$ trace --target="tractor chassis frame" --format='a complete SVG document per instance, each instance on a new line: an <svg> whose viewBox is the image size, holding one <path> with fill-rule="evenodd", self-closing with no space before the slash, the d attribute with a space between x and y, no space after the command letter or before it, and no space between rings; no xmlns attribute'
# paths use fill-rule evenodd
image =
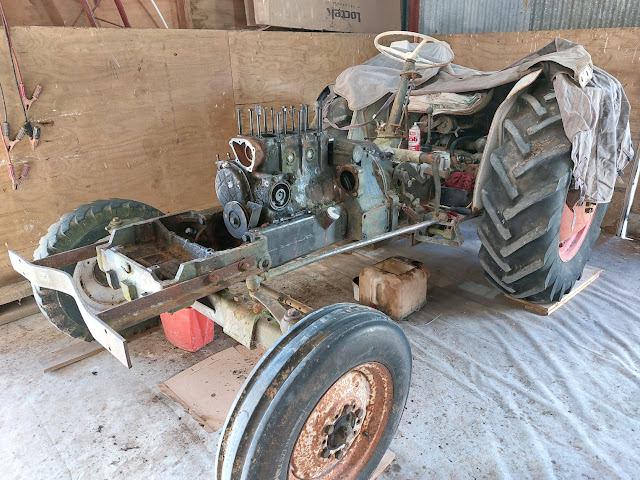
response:
<svg viewBox="0 0 640 480"><path fill-rule="evenodd" d="M310 308L260 283L337 254L347 252L402 235L426 232L429 226L452 224L444 212L428 220L408 225L374 237L337 246L341 239L342 228L338 220L334 232L322 225L311 215L305 215L291 221L292 229L286 229L287 221L274 228L256 229L248 240L234 247L220 250L187 241L174 231L193 221L219 231L222 212L221 207L196 212L190 211L125 225L112 231L108 241L74 249L30 262L10 249L9 254L13 268L38 288L54 289L73 297L92 336L123 364L131 368L127 341L119 333L160 314L191 306L221 325L226 333L250 349L259 344L269 347L304 314L309 313ZM81 288L63 268L95 257L110 286L122 288L128 301L101 312L92 312L82 301ZM156 275L158 267L136 257L142 250L146 256L165 253L181 244L181 254L190 250L191 259L180 262L176 271L176 255L172 258L174 278ZM275 244L287 234L301 238L321 238L306 244L303 250L284 254L281 250L274 256L279 260L273 266L268 242ZM246 280L250 297L232 294L227 288ZM473 216L460 217L458 223ZM285 309L282 303L296 308ZM323 235L318 237L319 228Z"/></svg>

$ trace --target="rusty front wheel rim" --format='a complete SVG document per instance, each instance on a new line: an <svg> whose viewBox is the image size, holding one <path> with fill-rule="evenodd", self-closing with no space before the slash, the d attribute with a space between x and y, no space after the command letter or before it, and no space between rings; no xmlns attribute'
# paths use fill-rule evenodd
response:
<svg viewBox="0 0 640 480"><path fill-rule="evenodd" d="M389 419L393 395L392 379L388 369L378 362L370 362L355 367L335 382L320 399L306 421L298 437L291 456L288 476L289 480L322 480L355 478L364 467L375 451L382 437Z"/></svg>

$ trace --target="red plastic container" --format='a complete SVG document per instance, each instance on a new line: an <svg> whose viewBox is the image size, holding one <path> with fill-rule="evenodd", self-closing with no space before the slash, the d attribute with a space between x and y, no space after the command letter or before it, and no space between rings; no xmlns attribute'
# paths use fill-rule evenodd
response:
<svg viewBox="0 0 640 480"><path fill-rule="evenodd" d="M194 352L200 349L204 346L212 342L214 335L214 322L202 314L190 307L172 313L164 313L160 315L161 320L164 332L167 339L170 343L177 347L187 351Z"/></svg>

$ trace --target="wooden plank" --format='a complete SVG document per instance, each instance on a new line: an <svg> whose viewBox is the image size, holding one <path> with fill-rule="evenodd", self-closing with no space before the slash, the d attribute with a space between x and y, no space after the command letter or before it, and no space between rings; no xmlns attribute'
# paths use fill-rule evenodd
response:
<svg viewBox="0 0 640 480"><path fill-rule="evenodd" d="M98 342L90 342L78 341L68 346L46 354L38 358L38 362L43 369L44 374L50 372L97 354L105 350Z"/></svg>
<svg viewBox="0 0 640 480"><path fill-rule="evenodd" d="M571 292L563 297L560 301L547 303L537 304L524 300L515 298L505 294L505 297L511 301L521 305L527 309L533 311L538 314L548 316L563 306L596 280L602 272L604 270L586 265L581 278L575 285Z"/></svg>
<svg viewBox="0 0 640 480"><path fill-rule="evenodd" d="M22 319L40 312L39 308L34 298L31 297L25 300L17 301L0 306L0 325L3 325Z"/></svg>
<svg viewBox="0 0 640 480"><path fill-rule="evenodd" d="M61 215L96 199L119 197L148 203L166 213L214 206L217 202L214 189L215 153L225 154L229 149L228 139L236 133L227 32L206 30L161 30L109 29L98 35L91 29L63 29L51 27L18 27L11 29L28 89L38 82L44 86L44 91L31 110L34 122L43 126L39 149L32 151L26 139L11 151L18 172L25 161L31 165L29 178L14 192L5 173L0 178L0 236L2 243L0 254L0 286L19 278L11 268L6 250L10 248L30 259L40 239ZM21 123L17 100L12 102L14 92L5 87L9 110L9 119L15 131ZM0 71L0 83L11 86L13 81L9 68ZM6 43L0 42L0 58L8 58ZM0 171L5 172L3 159Z"/></svg>
<svg viewBox="0 0 640 480"><path fill-rule="evenodd" d="M253 0L244 0L245 12L246 21L248 26L256 26L257 24L255 19L254 2Z"/></svg>
<svg viewBox="0 0 640 480"><path fill-rule="evenodd" d="M394 452L389 449L385 453L378 466L374 471L372 475L371 480L375 480L395 459L396 456Z"/></svg>
<svg viewBox="0 0 640 480"><path fill-rule="evenodd" d="M640 145L640 78L638 74L640 63L640 53L637 40L640 35L640 28L618 28L524 32L446 35L436 35L438 39L446 41L450 44L455 54L454 63L481 70L498 70L507 66L549 43L559 36L580 44L589 52L595 65L605 70L620 81L631 104L631 132L634 145ZM633 166L629 165L625 170L622 179L624 184L617 188L602 224L605 231L616 234L618 222L624 205L627 188L631 185ZM633 211L640 212L640 195L636 195ZM640 156L636 154L635 163Z"/></svg>
<svg viewBox="0 0 640 480"><path fill-rule="evenodd" d="M31 285L29 281L20 281L1 287L0 288L0 306L6 304L23 299L24 298L32 295L33 293Z"/></svg>
<svg viewBox="0 0 640 480"><path fill-rule="evenodd" d="M178 7L178 20L179 28L186 29L194 28L193 27L191 11L191 0L176 0Z"/></svg>
<svg viewBox="0 0 640 480"><path fill-rule="evenodd" d="M87 342L80 340L74 340L67 346L62 348L45 354L39 357L38 361L44 372L47 373L59 369L97 354L106 350L97 342ZM127 340L129 343L135 340L160 330L162 326L157 326L136 335Z"/></svg>

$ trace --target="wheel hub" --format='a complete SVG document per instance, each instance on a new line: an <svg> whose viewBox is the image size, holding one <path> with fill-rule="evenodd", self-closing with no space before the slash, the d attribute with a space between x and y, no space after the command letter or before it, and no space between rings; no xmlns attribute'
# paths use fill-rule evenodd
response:
<svg viewBox="0 0 640 480"><path fill-rule="evenodd" d="M365 465L382 437L389 416L393 393L390 372L379 363L366 363L352 369L334 383L321 398L309 416L299 435L291 457L289 476L289 480L321 480L355 478Z"/></svg>
<svg viewBox="0 0 640 480"><path fill-rule="evenodd" d="M319 455L323 458L328 458L333 455L338 461L343 457L345 452L359 433L364 412L361 408L356 408L354 404L348 404L343 407L342 414L333 424L328 425L325 429L326 439L322 442L325 446Z"/></svg>
<svg viewBox="0 0 640 480"><path fill-rule="evenodd" d="M78 263L75 268L72 277L83 302L92 313L97 314L122 303L126 301L121 289L116 290L111 288L106 281L105 274L97 267L97 258L92 258Z"/></svg>

